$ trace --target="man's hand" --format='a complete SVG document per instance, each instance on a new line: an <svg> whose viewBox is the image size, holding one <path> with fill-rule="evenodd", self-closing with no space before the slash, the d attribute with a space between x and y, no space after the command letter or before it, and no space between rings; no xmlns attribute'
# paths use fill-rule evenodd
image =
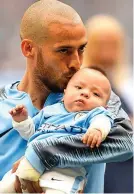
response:
<svg viewBox="0 0 134 194"><path fill-rule="evenodd" d="M16 175L16 177L15 186L14 184L16 192L18 193L22 193L24 191L28 193L43 193L43 191L41 187L40 189L39 182L35 182L27 180L20 181L18 177Z"/></svg>
<svg viewBox="0 0 134 194"><path fill-rule="evenodd" d="M16 180L14 185L15 187L16 192L18 193L22 193L22 189L25 190L27 190L28 193L43 193L43 191L41 187L40 189L39 182L34 182L26 180L23 180L23 186L21 183L18 177L19 176L16 176ZM21 159L14 163L12 170L12 173L15 173L19 165L21 160L22 160L23 156Z"/></svg>
<svg viewBox="0 0 134 194"><path fill-rule="evenodd" d="M19 160L14 163L12 169L12 173L15 173L20 163L20 162L23 158L22 156Z"/></svg>
<svg viewBox="0 0 134 194"><path fill-rule="evenodd" d="M83 143L88 145L92 148L96 147L94 146L99 147L100 143L101 145L102 139L102 134L100 130L96 129L88 129L87 131L82 138L82 141Z"/></svg>

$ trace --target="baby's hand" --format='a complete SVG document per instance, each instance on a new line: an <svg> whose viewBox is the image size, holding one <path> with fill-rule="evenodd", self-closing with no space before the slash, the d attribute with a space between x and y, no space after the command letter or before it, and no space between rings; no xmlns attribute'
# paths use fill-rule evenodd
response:
<svg viewBox="0 0 134 194"><path fill-rule="evenodd" d="M19 122L21 122L27 119L28 117L28 113L26 107L23 105L17 105L16 107L11 109L9 112L9 113L12 117L14 121Z"/></svg>
<svg viewBox="0 0 134 194"><path fill-rule="evenodd" d="M100 143L101 145L102 139L102 134L100 130L96 129L93 128L92 130L91 128L87 130L87 131L82 138L82 141L83 143L88 145L92 148L96 147L94 146L99 147Z"/></svg>

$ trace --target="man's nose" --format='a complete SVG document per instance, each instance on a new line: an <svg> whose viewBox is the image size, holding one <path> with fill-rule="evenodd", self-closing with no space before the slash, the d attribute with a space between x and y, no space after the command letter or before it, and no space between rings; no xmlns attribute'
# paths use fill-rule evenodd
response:
<svg viewBox="0 0 134 194"><path fill-rule="evenodd" d="M78 71L80 68L81 64L81 60L78 52L76 51L72 56L69 66L69 70L70 69L74 71Z"/></svg>

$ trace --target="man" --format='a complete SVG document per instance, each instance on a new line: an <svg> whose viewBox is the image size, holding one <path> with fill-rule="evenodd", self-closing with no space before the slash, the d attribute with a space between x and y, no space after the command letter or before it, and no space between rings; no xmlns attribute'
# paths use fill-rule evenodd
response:
<svg viewBox="0 0 134 194"><path fill-rule="evenodd" d="M45 1L39 1L30 6L23 16L20 29L21 43L22 54L26 57L27 61L26 71L21 81L12 84L2 89L1 94L0 108L4 111L0 113L1 138L0 142L3 147L0 154L0 167L1 177L11 168L13 163L21 157L24 153L26 148L27 142L23 140L16 131L12 128L11 121L8 111L17 104L25 104L31 117L35 116L43 107L57 102L62 96L58 93L50 93L53 92L62 92L70 78L80 67L82 63L84 49L87 43L85 28L80 17L75 10L74 10L69 6L58 1L49 0ZM112 131L108 139L108 144L104 144L97 150L91 150L81 143L81 136L76 136L70 140L66 139L59 140L59 146L62 145L62 148L68 147L68 150L73 149L74 151L74 158L67 161L62 160L65 157L61 155L61 162L59 160L53 163L55 160L55 155L53 161L53 155L49 153L48 161L50 165L49 168L56 167L68 167L73 166L77 167L86 165L89 170L88 178L90 179L84 192L94 193L92 192L103 192L103 183L105 166L103 162L108 162L128 159L132 154L132 139L131 141L132 131L131 126L128 120L124 118L116 119L115 126ZM116 99L111 99L111 106L115 104L116 110L114 106L112 110L115 117L124 117L119 115L120 109L120 103L117 97L112 97ZM38 189L38 183L32 183L26 182L25 186L29 192L41 192ZM78 156L78 160L75 155L77 147L82 149ZM21 192L20 186L16 181L16 191ZM59 147L55 145L55 150L58 155ZM39 156L43 151L39 149ZM95 163L101 162L101 164L92 164ZM79 160L84 156L83 160ZM63 149L64 154L66 150ZM89 162L90 162L90 166L88 166Z"/></svg>

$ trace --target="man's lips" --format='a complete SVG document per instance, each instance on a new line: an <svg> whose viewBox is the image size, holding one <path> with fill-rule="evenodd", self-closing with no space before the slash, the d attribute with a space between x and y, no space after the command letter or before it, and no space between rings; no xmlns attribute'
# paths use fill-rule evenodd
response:
<svg viewBox="0 0 134 194"><path fill-rule="evenodd" d="M67 78L71 78L77 71L72 71L70 72L69 72L63 75Z"/></svg>
<svg viewBox="0 0 134 194"><path fill-rule="evenodd" d="M65 77L70 79L70 77L71 79L74 74L70 75L65 75Z"/></svg>
<svg viewBox="0 0 134 194"><path fill-rule="evenodd" d="M71 79L73 77L71 76L64 76L68 79Z"/></svg>

